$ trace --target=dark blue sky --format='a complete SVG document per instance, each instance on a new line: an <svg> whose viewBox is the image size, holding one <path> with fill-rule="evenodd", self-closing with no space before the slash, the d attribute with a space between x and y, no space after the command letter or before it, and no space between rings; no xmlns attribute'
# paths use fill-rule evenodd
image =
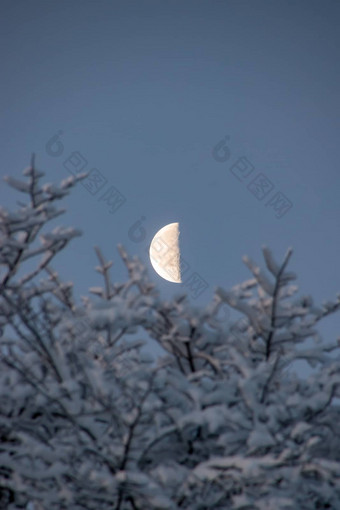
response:
<svg viewBox="0 0 340 510"><path fill-rule="evenodd" d="M87 189L81 184L66 201L68 212L56 222L81 228L85 235L76 239L55 265L66 280L73 279L77 293L86 294L88 287L99 284L99 276L92 268L98 263L92 246L99 245L107 258L114 258L113 280L123 281L127 277L115 247L120 243L147 262L152 280L157 282L164 296L170 296L181 287L161 280L152 269L145 252L153 236L163 225L176 221L180 222L182 255L189 265L187 277L198 274L210 285L194 302L200 304L208 303L217 284L228 288L250 276L241 259L245 253L264 266L260 247L266 243L280 260L290 245L294 250L290 268L298 273L300 290L313 295L319 303L339 292L340 224L339 178L340 2L331 0L165 1L22 1L2 0L0 17L2 158L1 174L19 175L35 151L37 167L45 171L48 183L67 177L76 159L93 173ZM211 150L227 135L228 159L218 163ZM12 206L17 196L1 183L0 203ZM129 229L142 216L145 235L141 241ZM59 156L49 139L61 130L62 149ZM340 321L333 318L324 331L335 336L339 331ZM111 198L114 212L109 213Z"/></svg>

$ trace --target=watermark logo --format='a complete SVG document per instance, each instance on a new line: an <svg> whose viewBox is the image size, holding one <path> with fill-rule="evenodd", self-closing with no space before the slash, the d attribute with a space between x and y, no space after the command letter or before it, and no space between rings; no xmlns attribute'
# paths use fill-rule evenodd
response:
<svg viewBox="0 0 340 510"><path fill-rule="evenodd" d="M213 147L212 151L212 155L214 159L218 162L225 162L229 159L231 155L229 147L226 145L226 141L229 140L230 136L226 136L221 140Z"/></svg>
<svg viewBox="0 0 340 510"><path fill-rule="evenodd" d="M260 202L266 198L270 199L264 204L274 210L276 219L281 219L293 206L292 202L285 194L278 190L274 195L270 197L270 194L274 191L275 187L269 178L262 172L258 173L254 178L253 173L255 169L255 167L245 155L237 158L235 162L229 168L230 172L241 182L248 184L246 187L253 196ZM225 136L212 149L212 158L219 163L226 163L231 157L231 151L227 144L227 140L229 140L230 136ZM250 176L252 176L253 178L249 183Z"/></svg>
<svg viewBox="0 0 340 510"><path fill-rule="evenodd" d="M63 154L64 150L64 146L60 138L64 131L60 130L56 133L56 134L51 137L45 145L45 149L47 154L52 157L59 157Z"/></svg>
<svg viewBox="0 0 340 510"><path fill-rule="evenodd" d="M282 193L281 192L277 192L273 197L266 205L269 206L273 207L274 211L276 212L276 216L277 218L281 218L283 216L291 209L293 205L291 201Z"/></svg>
<svg viewBox="0 0 340 510"><path fill-rule="evenodd" d="M113 214L124 204L126 200L124 196L120 193L116 187L112 186L111 187L107 189L104 193L99 199L99 201L102 201L109 206L109 214Z"/></svg>
<svg viewBox="0 0 340 510"><path fill-rule="evenodd" d="M255 178L247 187L252 194L260 201L264 199L274 188L274 186L268 178L267 176L262 173L259 173Z"/></svg>
<svg viewBox="0 0 340 510"><path fill-rule="evenodd" d="M143 215L142 217L133 224L132 224L128 230L128 235L129 239L135 243L139 243L145 240L146 236L146 230L143 225L143 222L147 219Z"/></svg>
<svg viewBox="0 0 340 510"><path fill-rule="evenodd" d="M87 170L88 165L88 161L80 151L72 151L63 162L63 167L70 173L75 176L83 171L88 171L88 174L85 179L81 180L81 183L86 190L93 196L102 191L97 201L106 205L110 214L115 214L125 203L127 201L125 197L116 187L112 185L108 187L108 181L98 168L94 167L89 170ZM45 145L45 151L48 156L57 158L63 155L64 151L64 145L61 139L64 131L60 130L50 138Z"/></svg>
<svg viewBox="0 0 340 510"><path fill-rule="evenodd" d="M253 171L254 167L249 161L246 157L241 157L231 166L230 170L237 178L241 182L248 178Z"/></svg>

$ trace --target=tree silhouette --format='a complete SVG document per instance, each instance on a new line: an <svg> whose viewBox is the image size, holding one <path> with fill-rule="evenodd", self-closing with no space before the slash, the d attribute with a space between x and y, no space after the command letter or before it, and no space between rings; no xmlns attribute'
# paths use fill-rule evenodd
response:
<svg viewBox="0 0 340 510"><path fill-rule="evenodd" d="M119 251L128 273L127 282L113 283L110 278L110 265L97 247L98 271L103 277L103 287L89 289L94 296L84 299L81 304L74 299L72 284L63 282L51 265L55 257L80 232L76 229L58 227L45 233L46 225L64 211L55 206L85 174L67 178L59 185L41 184L43 173L37 170L33 161L24 172L24 182L8 177L7 183L27 197L15 213L0 208L0 508L36 510L71 509L159 510L252 509L338 509L340 499L340 408L335 401L340 395L340 370L339 341L322 342L316 329L317 322L340 309L340 298L317 307L310 296L298 297L294 274L287 270L292 251L288 250L281 265L276 262L268 248L263 248L266 271L261 270L248 258L243 259L253 277L228 291L218 288L211 303L198 311L183 294L169 302L161 300L142 263L135 257L131 258L120 245ZM155 360L143 350L144 341L135 338L139 331L145 331L165 352ZM217 313L224 302L241 313L242 318L225 326L218 320ZM294 373L294 362L305 359L312 368L308 377Z"/></svg>

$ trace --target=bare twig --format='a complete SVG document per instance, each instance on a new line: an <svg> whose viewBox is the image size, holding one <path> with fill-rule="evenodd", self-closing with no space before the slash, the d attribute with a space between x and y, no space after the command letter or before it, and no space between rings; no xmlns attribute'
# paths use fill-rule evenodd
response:
<svg viewBox="0 0 340 510"><path fill-rule="evenodd" d="M290 257L292 253L292 249L289 249L286 255L283 263L279 271L276 279L273 293L272 304L271 314L270 329L266 342L266 359L268 360L270 356L271 352L271 346L274 333L275 329L276 313L276 308L279 291L280 288L281 278L288 263Z"/></svg>

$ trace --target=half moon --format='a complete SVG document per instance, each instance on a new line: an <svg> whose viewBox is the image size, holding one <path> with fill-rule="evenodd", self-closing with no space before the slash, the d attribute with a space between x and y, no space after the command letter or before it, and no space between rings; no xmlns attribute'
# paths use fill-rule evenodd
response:
<svg viewBox="0 0 340 510"><path fill-rule="evenodd" d="M149 252L151 264L158 275L167 280L174 283L181 283L180 262L179 235L179 224L177 223L172 223L165 226L158 231L152 240Z"/></svg>

